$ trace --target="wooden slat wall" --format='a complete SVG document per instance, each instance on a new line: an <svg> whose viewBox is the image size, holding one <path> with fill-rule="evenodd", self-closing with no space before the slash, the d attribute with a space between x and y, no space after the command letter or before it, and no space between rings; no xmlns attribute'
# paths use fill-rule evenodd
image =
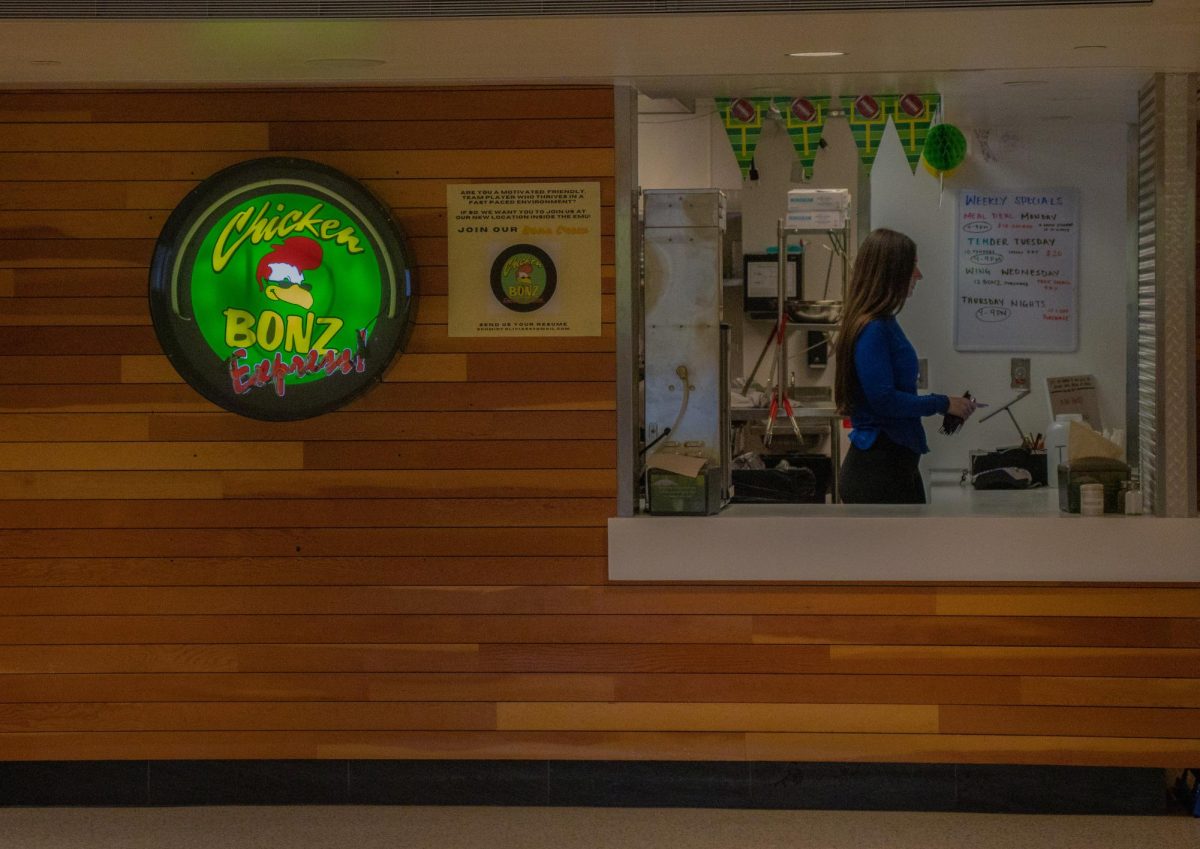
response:
<svg viewBox="0 0 1200 849"><path fill-rule="evenodd" d="M1200 591L1189 587L767 586L623 586L606 584L605 521L615 510L613 93L603 88L415 91L0 93L0 759L269 758L791 759L1195 766L1200 760ZM296 154L330 163L361 179L390 204L414 242L422 300L412 344L381 385L345 411L303 422L266 425L215 410L176 378L155 343L144 296L152 243L169 209L200 179L221 166L267 153ZM603 336L565 341L447 338L444 187L449 181L600 180L604 207Z"/></svg>

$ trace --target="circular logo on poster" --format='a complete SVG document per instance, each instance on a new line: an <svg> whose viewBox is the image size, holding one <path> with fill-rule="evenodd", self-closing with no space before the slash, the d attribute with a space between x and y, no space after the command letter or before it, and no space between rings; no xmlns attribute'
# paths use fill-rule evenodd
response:
<svg viewBox="0 0 1200 849"><path fill-rule="evenodd" d="M557 272L554 263L547 252L536 246L528 244L517 244L507 248L499 254L493 262L490 274L491 288L496 299L505 307L516 312L532 312L545 306L554 295L557 282Z"/></svg>
<svg viewBox="0 0 1200 849"><path fill-rule="evenodd" d="M305 160L272 157L234 165L203 181L171 214L157 242L150 271L150 309L156 334L175 369L202 395L227 410L252 418L280 421L313 417L344 405L376 382L408 337L415 308L409 254L386 209L359 183L331 168Z"/></svg>

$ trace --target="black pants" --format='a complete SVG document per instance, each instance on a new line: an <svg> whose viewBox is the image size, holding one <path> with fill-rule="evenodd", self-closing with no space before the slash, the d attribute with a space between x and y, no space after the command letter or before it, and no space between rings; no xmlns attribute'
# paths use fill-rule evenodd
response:
<svg viewBox="0 0 1200 849"><path fill-rule="evenodd" d="M843 503L887 504L926 504L925 492L918 465L920 455L888 439L883 433L879 433L874 444L868 450L861 450L851 444L839 473L840 498Z"/></svg>

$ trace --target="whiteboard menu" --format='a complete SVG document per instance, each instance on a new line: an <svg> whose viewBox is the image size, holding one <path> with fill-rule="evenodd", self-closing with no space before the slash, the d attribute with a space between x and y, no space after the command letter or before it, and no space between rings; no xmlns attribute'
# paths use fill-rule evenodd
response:
<svg viewBox="0 0 1200 849"><path fill-rule="evenodd" d="M1078 190L1072 189L990 191L961 190L958 194L955 307L955 348L962 351L1069 352L1078 348L1078 261L1079 217Z"/></svg>

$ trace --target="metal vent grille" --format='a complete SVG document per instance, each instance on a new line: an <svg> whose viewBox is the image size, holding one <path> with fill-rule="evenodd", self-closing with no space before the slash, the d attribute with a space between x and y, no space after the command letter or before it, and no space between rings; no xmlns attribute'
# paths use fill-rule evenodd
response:
<svg viewBox="0 0 1200 849"><path fill-rule="evenodd" d="M1137 292L1136 314L1138 459L1145 510L1153 513L1158 486L1157 474L1159 441L1158 414L1161 383L1158 379L1158 340L1159 336L1157 275L1157 212L1158 118L1156 88L1152 81L1139 95L1139 112L1137 170Z"/></svg>
<svg viewBox="0 0 1200 849"><path fill-rule="evenodd" d="M311 0L184 0L0 0L0 18L45 19L87 19L372 18L444 18L699 14L708 13L833 12L844 11L926 9L981 9L1007 7L1083 6L1149 4L1153 0L496 0L489 2L471 0Z"/></svg>

